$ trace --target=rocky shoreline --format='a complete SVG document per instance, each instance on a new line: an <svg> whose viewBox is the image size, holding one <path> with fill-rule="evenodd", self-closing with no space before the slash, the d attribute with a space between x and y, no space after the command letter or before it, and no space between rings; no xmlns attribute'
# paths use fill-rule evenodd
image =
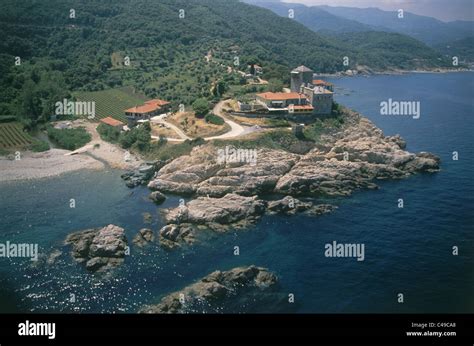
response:
<svg viewBox="0 0 474 346"><path fill-rule="evenodd" d="M257 162L253 165L244 162L222 163L217 158L218 148L210 143L196 148L188 155L180 157L162 167L148 185L154 193L184 195L192 198L189 202L175 208L162 210L166 226L160 230L159 237L163 247L171 248L194 243L198 232L202 229L209 229L220 232L230 229L244 228L256 222L266 213L292 215L299 212L306 212L313 215L319 215L331 212L336 208L325 203L318 204L318 199L348 196L358 189L377 189L377 180L406 178L413 174L435 172L439 170L440 159L432 154L424 152L416 154L405 151L406 143L399 135L387 136L370 121L356 112L346 110L344 114L344 125L339 129L323 134L319 143L306 154L296 154L281 150L261 148L257 149ZM281 199L266 201L266 195L274 195L285 196ZM302 201L296 198L311 198L311 201Z"/></svg>
<svg viewBox="0 0 474 346"><path fill-rule="evenodd" d="M407 70L394 68L388 69L381 71L372 69L367 66L358 65L356 68L334 73L318 74L317 77L332 77L336 78L343 77L368 76L377 75L400 75L418 73L445 73L468 72L473 70L469 67L470 68L457 67L459 68L445 68L441 67L427 68L423 68L412 70Z"/></svg>
<svg viewBox="0 0 474 346"><path fill-rule="evenodd" d="M256 165L251 165L244 162L232 163L218 163L217 148L210 144L194 148L190 155L180 157L161 168L148 185L151 190L178 195L195 196L222 197L230 193L246 196L259 196L273 193L283 195L316 197L327 196L347 196L357 189L364 188L377 188L374 182L378 179L397 179L423 172L434 172L439 170L439 158L434 155L423 152L415 154L404 151L406 144L400 136L384 136L381 130L367 119L354 112L346 111L342 128L330 134L324 134L317 146L306 154L295 154L280 150L263 148L257 149L258 159Z"/></svg>
<svg viewBox="0 0 474 346"><path fill-rule="evenodd" d="M221 313L232 304L237 304L241 305L252 304L266 299L274 303L278 301L275 297L278 281L277 277L267 269L254 266L234 268L228 271L216 271L208 275L197 282L188 286L181 290L170 294L162 298L158 304L152 305L146 305L139 309L139 313L155 314L164 313L170 314L185 313Z"/></svg>
<svg viewBox="0 0 474 346"><path fill-rule="evenodd" d="M166 162L158 161L149 161L143 163L135 169L129 170L121 175L121 178L124 180L127 187L132 188L142 185L146 185L153 177L156 172L162 167L166 164Z"/></svg>

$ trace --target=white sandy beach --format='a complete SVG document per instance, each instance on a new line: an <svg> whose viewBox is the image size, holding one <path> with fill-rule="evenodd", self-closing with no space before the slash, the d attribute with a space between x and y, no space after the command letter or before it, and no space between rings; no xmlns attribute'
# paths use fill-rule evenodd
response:
<svg viewBox="0 0 474 346"><path fill-rule="evenodd" d="M85 169L94 170L100 170L106 167L105 163L114 168L125 169L133 169L139 166L142 162L139 158L117 146L106 142L102 140L95 129L97 124L79 120L73 123L73 127L84 126L91 133L92 139L90 143L74 152L60 149L52 149L41 153L25 152L21 152L20 160L13 160L7 157L0 157L0 182L35 179L58 176L64 173Z"/></svg>
<svg viewBox="0 0 474 346"><path fill-rule="evenodd" d="M23 152L20 160L11 160L6 157L0 157L0 182L30 179L35 179L56 176L68 172L84 169L94 169L99 170L105 167L103 163L86 155L65 156L70 151L57 149L52 149L46 152L41 153Z"/></svg>

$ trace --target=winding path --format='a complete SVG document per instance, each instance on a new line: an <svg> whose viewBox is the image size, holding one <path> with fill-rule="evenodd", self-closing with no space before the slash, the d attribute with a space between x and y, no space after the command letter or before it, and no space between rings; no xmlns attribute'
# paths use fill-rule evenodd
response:
<svg viewBox="0 0 474 346"><path fill-rule="evenodd" d="M259 130L259 127L245 127L231 120L224 114L223 109L224 104L230 100L223 100L216 104L213 110L214 114L219 116L230 126L231 130L221 135L217 136L207 137L203 139L207 141L218 139L229 139L237 137L251 133ZM151 119L154 123L161 123L167 126L175 131L179 137L178 139L174 138L167 138L168 141L173 142L184 142L185 140L189 140L193 139L188 136L180 129L176 126L166 121L164 115L160 115ZM152 136L152 139L159 139L159 136Z"/></svg>

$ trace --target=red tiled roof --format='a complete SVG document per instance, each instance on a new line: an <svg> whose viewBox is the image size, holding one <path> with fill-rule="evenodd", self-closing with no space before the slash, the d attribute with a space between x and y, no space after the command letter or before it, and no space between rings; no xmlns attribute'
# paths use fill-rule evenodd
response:
<svg viewBox="0 0 474 346"><path fill-rule="evenodd" d="M324 81L325 80L313 80L313 85L328 85L326 86L334 85L332 83Z"/></svg>
<svg viewBox="0 0 474 346"><path fill-rule="evenodd" d="M267 92L265 93L260 93L255 96L260 97L267 100L271 100L275 101L278 100L282 100L297 99L302 98L306 99L306 95L295 92L286 93L282 92L275 92L277 93L271 92Z"/></svg>
<svg viewBox="0 0 474 346"><path fill-rule="evenodd" d="M116 126L121 126L126 125L120 121L115 119L111 117L107 117L99 120L101 121L101 122L108 125L115 127Z"/></svg>
<svg viewBox="0 0 474 346"><path fill-rule="evenodd" d="M129 113L144 114L148 113L153 112L159 109L163 106L170 104L170 102L159 99L153 99L149 101L146 101L144 105L140 106L137 106L126 110L123 112Z"/></svg>
<svg viewBox="0 0 474 346"><path fill-rule="evenodd" d="M158 99L155 99L145 102L145 104L155 105L160 106L162 106L170 104L170 102L164 100Z"/></svg>
<svg viewBox="0 0 474 346"><path fill-rule="evenodd" d="M144 104L146 105L134 107L129 109L125 110L126 113L137 113L142 114L149 113L155 111L161 107L155 104Z"/></svg>

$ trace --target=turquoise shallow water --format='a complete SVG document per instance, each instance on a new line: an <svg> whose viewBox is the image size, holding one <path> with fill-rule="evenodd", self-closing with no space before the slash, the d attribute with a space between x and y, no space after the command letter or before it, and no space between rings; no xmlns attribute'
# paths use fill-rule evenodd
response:
<svg viewBox="0 0 474 346"><path fill-rule="evenodd" d="M236 266L254 264L267 267L279 275L282 293L295 295L296 303L277 308L268 304L233 308L235 312L267 312L284 311L333 313L338 312L474 312L474 262L473 210L474 202L473 165L472 73L452 74L425 74L336 79L338 101L365 114L388 135L399 133L407 140L409 151L430 151L442 157L442 171L436 174L418 175L405 180L381 182L378 191L359 191L349 198L334 201L340 208L332 214L317 218L303 216L291 217L266 217L252 229L214 236L199 245L181 251L167 252L157 246L138 251L132 247L132 255L112 276L100 279L89 274L65 253L59 259L57 265L33 267L26 259L0 259L0 311L69 312L135 312L140 305L154 302L162 295L181 288L216 269L226 270ZM0 242L36 242L44 253L60 246L66 235L73 231L114 223L125 228L129 239L142 227L157 229L162 225L157 208L147 200L148 190L144 188L129 190L123 185L118 171L111 170L104 172L78 172L51 179L0 185ZM387 98L421 101L421 118L417 120L379 115L379 103ZM340 243L365 243L365 261L359 262L350 258L325 258L324 245L335 240ZM162 207L176 206L179 197L170 197ZM405 297L405 304L397 304L396 294L402 292ZM143 218L144 211L150 213L154 219L148 225ZM397 198L405 199L405 209L397 209ZM452 151L459 151L460 161L451 160ZM453 245L459 246L460 256L451 255ZM70 197L76 199L76 209L69 208ZM233 247L240 246L240 256L234 256ZM71 294L75 294L75 304L69 301Z"/></svg>

